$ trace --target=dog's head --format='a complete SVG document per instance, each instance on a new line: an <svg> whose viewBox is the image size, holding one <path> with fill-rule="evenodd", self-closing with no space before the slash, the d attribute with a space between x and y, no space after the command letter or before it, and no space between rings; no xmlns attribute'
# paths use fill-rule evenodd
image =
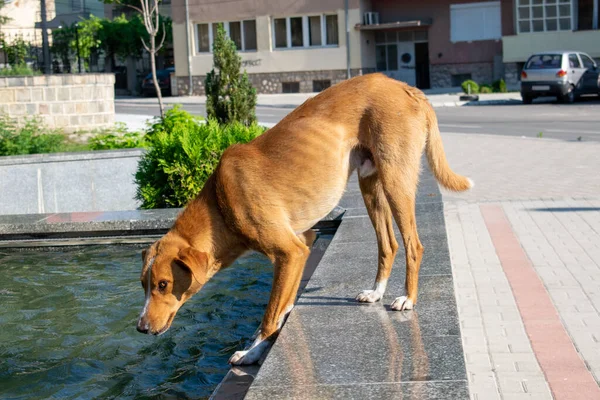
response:
<svg viewBox="0 0 600 400"><path fill-rule="evenodd" d="M207 254L191 247L182 241L164 238L152 245L149 249L142 251L143 267L140 279L145 293L145 303L137 325L137 330L142 333L160 335L168 330L179 308L194 294L199 291L209 278L209 262Z"/></svg>

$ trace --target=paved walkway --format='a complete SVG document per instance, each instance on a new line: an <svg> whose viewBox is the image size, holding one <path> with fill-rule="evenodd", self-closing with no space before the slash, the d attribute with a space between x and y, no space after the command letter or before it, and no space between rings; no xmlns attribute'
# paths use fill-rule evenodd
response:
<svg viewBox="0 0 600 400"><path fill-rule="evenodd" d="M450 163L455 171L472 177L477 185L468 195L444 193L445 215L471 399L600 399L600 235L600 183L599 164L600 144L478 135L444 134L444 142Z"/></svg>

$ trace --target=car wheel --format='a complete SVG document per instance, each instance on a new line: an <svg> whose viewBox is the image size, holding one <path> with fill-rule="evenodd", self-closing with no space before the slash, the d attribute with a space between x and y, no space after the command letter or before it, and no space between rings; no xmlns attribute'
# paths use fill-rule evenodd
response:
<svg viewBox="0 0 600 400"><path fill-rule="evenodd" d="M528 95L523 95L522 93L522 100L523 104L532 104L533 98L532 96Z"/></svg>
<svg viewBox="0 0 600 400"><path fill-rule="evenodd" d="M564 103L569 104L570 104L574 103L575 99L575 94L574 87L571 85L568 90L564 95L562 95L560 100Z"/></svg>

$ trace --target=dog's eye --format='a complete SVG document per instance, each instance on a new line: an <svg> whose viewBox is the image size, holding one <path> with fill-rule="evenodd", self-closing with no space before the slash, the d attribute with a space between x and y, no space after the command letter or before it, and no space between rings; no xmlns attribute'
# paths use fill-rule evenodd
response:
<svg viewBox="0 0 600 400"><path fill-rule="evenodd" d="M167 287L168 283L168 282L163 280L159 282L158 287L160 290L164 290Z"/></svg>

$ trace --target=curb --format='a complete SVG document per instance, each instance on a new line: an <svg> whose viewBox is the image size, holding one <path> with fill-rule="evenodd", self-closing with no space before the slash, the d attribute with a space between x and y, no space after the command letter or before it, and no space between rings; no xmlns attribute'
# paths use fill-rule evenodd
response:
<svg viewBox="0 0 600 400"><path fill-rule="evenodd" d="M508 105L515 105L522 104L521 100L513 99L507 99L505 100L489 100L465 101L435 102L431 103L434 108L451 107L474 106ZM266 108L293 109L301 105L302 104L280 104L276 105L272 104L257 104L256 107ZM125 101L127 102L119 102L119 100L115 100L115 105L120 104L120 105L145 106L150 106L155 104L153 103L137 102ZM178 104L184 106L205 106L205 103L189 102L179 102L177 103L165 103L165 105L173 105Z"/></svg>
<svg viewBox="0 0 600 400"><path fill-rule="evenodd" d="M115 98L115 105L120 104L118 105L133 106L149 106L158 105L155 103L138 102L130 101L123 101ZM282 104L278 105L270 104L256 104L256 107L271 108L278 108L293 109L301 105L302 103L298 104ZM205 106L206 103L196 102L164 102L164 106L176 105L174 104L185 106Z"/></svg>
<svg viewBox="0 0 600 400"><path fill-rule="evenodd" d="M518 105L523 103L519 100L515 99L508 99L504 100L490 100L468 101L442 102L438 102L432 103L433 108L451 107L474 106L481 106L504 105Z"/></svg>

